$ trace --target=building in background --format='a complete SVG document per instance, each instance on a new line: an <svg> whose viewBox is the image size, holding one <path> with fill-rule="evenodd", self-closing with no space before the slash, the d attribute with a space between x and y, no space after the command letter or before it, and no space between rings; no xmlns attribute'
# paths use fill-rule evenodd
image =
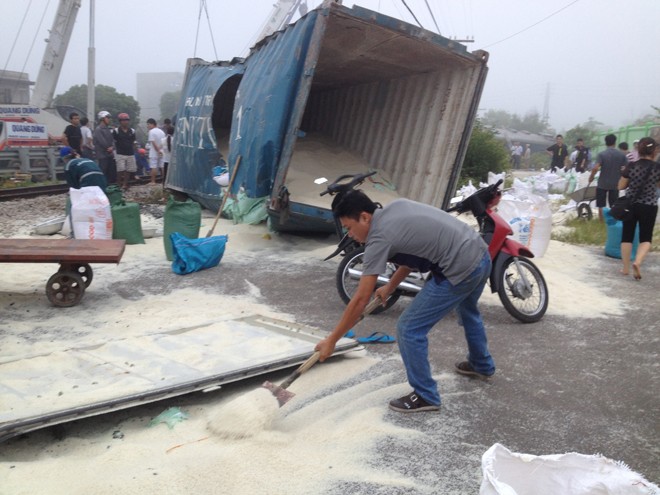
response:
<svg viewBox="0 0 660 495"><path fill-rule="evenodd" d="M27 73L3 70L0 73L0 104L29 104L30 98L30 86L36 84L30 80Z"/></svg>
<svg viewBox="0 0 660 495"><path fill-rule="evenodd" d="M160 108L161 97L166 93L181 90L183 82L184 74L180 72L161 72L157 73L137 73L137 99L140 106L140 124L145 124L148 118L155 118L160 123L165 118L170 118L173 116L162 116Z"/></svg>

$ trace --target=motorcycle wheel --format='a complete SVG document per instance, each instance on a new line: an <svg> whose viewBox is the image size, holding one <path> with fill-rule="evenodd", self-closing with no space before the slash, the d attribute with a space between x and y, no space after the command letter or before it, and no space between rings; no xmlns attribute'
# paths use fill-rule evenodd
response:
<svg viewBox="0 0 660 495"><path fill-rule="evenodd" d="M362 246L345 255L339 265L336 275L336 286L339 294L344 303L348 304L358 287L360 277L362 270L364 247ZM392 293L385 306L380 306L370 314L378 314L388 309L396 303L401 294L396 291ZM348 270L357 271L360 275L355 274L351 275Z"/></svg>
<svg viewBox="0 0 660 495"><path fill-rule="evenodd" d="M547 285L539 269L527 258L519 257L518 262L520 269L531 286L531 290L526 289L514 258L510 258L504 262L501 273L498 274L499 282L498 295L506 310L514 317L524 323L531 323L539 321L544 315L548 306L549 298Z"/></svg>

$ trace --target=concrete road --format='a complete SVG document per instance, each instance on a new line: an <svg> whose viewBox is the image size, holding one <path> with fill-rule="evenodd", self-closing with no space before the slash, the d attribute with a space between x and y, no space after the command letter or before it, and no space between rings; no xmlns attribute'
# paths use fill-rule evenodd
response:
<svg viewBox="0 0 660 495"><path fill-rule="evenodd" d="M648 258L642 282L617 276L619 261L606 258L598 248L584 248L584 255L597 258L599 270L592 273L588 282L602 288L607 294L623 299L629 308L624 316L590 320L547 315L540 323L524 325L516 321L499 305L482 307L492 352L498 367L496 376L489 383L453 374L453 363L465 357L464 337L454 317L441 322L431 333L431 363L440 380L443 403L440 413L405 415L388 411L387 421L423 432L426 438L383 445L374 456L373 463L414 478L430 488L427 493L452 494L478 494L481 477L481 456L492 444L499 442L514 451L535 454L574 452L603 455L624 462L657 484L660 479L659 331L660 256L655 252ZM258 286L265 303L279 311L293 314L298 321L330 330L345 308L335 290L335 262L286 264L272 251L243 264L222 263L222 277L212 270L181 278L164 267L160 273L146 273L132 286L147 294L169 285L202 287L224 294L241 294L246 279ZM394 334L396 321L407 303L402 300L385 313L365 319L357 329L359 334L368 334L377 329ZM400 494L380 486L337 486L334 493ZM402 384L406 378L400 363L395 359L383 361L382 373L393 373ZM118 418L158 411L169 405L167 401L138 410L112 413ZM371 345L369 351L383 356L398 355L397 345ZM284 250L296 251L299 238L283 236ZM81 425L61 425L52 430L56 436L66 435ZM88 426L97 421L108 421L108 417L84 419ZM334 239L319 239L327 243L329 254ZM584 304L576 292L575 305ZM170 401L181 407L182 398ZM127 287L116 286L118 293Z"/></svg>
<svg viewBox="0 0 660 495"><path fill-rule="evenodd" d="M490 347L498 368L495 378L488 383L464 377L457 381L440 382L443 404L440 414L404 415L390 412L392 422L425 431L429 441L399 449L391 445L381 451L388 464L405 466L402 471L443 488L435 493L477 493L481 455L497 441L514 451L539 455L572 452L603 455L624 462L656 484L660 479L660 312L658 305L660 290L660 255L652 252L644 267L644 278L640 283L618 275L620 261L605 257L600 248L584 248L585 256L597 258L600 272L594 272L588 282L602 288L609 295L623 299L630 310L623 316L604 319L573 319L549 315L536 324L521 324L507 313L502 306L483 306L482 310L488 331ZM309 324L330 329L343 308L335 292L333 265L320 263L316 273L294 273L264 278L262 293L276 306ZM431 334L431 361L436 374L452 371L453 363L464 358L466 350L461 328L452 317L439 323ZM396 320L406 305L401 301L384 313L366 319L358 333L368 334L377 329L395 333ZM370 345L370 351L381 354L397 353L396 346ZM579 294L575 294L575 304L582 304ZM433 464L419 461L433 458ZM406 381L401 368L401 380Z"/></svg>

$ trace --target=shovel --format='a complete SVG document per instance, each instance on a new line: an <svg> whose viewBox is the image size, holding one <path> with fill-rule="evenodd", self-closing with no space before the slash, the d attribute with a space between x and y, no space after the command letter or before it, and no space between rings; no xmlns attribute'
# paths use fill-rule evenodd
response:
<svg viewBox="0 0 660 495"><path fill-rule="evenodd" d="M305 372L311 368L319 359L320 354L317 350L314 354L303 363L283 381L280 385L276 385L269 381L265 381L262 386L271 392L278 402L280 407L284 406L287 402L293 398L295 394L287 390L290 385ZM374 311L382 303L380 298L375 297L365 308L358 321L359 322L367 315Z"/></svg>

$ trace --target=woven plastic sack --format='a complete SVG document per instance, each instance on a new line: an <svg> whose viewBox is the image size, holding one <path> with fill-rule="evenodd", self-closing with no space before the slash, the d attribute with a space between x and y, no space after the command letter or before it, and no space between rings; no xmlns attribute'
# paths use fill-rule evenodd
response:
<svg viewBox="0 0 660 495"><path fill-rule="evenodd" d="M111 207L114 205L121 204L124 202L123 193L120 187L116 185L110 185L106 188L105 192L109 200Z"/></svg>
<svg viewBox="0 0 660 495"><path fill-rule="evenodd" d="M127 203L122 200L111 205L111 210L113 222L113 239L125 239L127 244L143 244L145 243L142 231L139 203Z"/></svg>
<svg viewBox="0 0 660 495"><path fill-rule="evenodd" d="M167 203L164 217L163 240L167 260L172 262L173 256L170 235L175 232L182 234L187 237L193 239L198 237L201 224L201 206L196 202L191 199L181 202L175 200L171 195Z"/></svg>
<svg viewBox="0 0 660 495"><path fill-rule="evenodd" d="M109 201L107 197L100 187L96 186L86 186L79 189L70 188L71 208L71 221L75 239L102 239L100 240L112 239L113 224Z"/></svg>
<svg viewBox="0 0 660 495"><path fill-rule="evenodd" d="M552 212L547 200L539 196L530 195L524 200L512 200L503 198L498 205L498 212L511 226L513 233L511 237L530 249L536 257L542 257L547 249L550 241L552 226Z"/></svg>
<svg viewBox="0 0 660 495"><path fill-rule="evenodd" d="M226 244L228 240L228 236L224 235L205 238L190 239L178 233L172 233L170 236L173 254L172 270L176 273L182 275L214 267L218 265L224 254Z"/></svg>
<svg viewBox="0 0 660 495"><path fill-rule="evenodd" d="M588 455L573 453L539 456L512 452L500 444L495 443L482 457L482 470L483 478L479 495L552 495L567 494L574 495L660 495L660 488L648 481L641 475L631 470L624 464L599 455Z"/></svg>
<svg viewBox="0 0 660 495"><path fill-rule="evenodd" d="M268 216L266 205L268 201L268 197L250 198L242 191L237 194L235 199L233 198L229 199L223 211L232 220L234 224L245 224L256 225L267 220Z"/></svg>

